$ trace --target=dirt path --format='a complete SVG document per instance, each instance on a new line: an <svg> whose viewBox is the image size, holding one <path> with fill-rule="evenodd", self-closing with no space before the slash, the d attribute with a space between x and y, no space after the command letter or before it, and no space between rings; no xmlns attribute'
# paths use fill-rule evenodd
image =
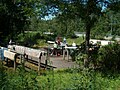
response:
<svg viewBox="0 0 120 90"><path fill-rule="evenodd" d="M52 66L57 67L54 69L59 69L70 68L78 66L77 64L70 59L69 62L66 58L64 61L62 56L53 56L55 57L50 57L50 62Z"/></svg>
<svg viewBox="0 0 120 90"><path fill-rule="evenodd" d="M70 68L77 67L78 66L74 60L74 63L71 59L68 61L66 56L65 60L63 60L63 56L62 55L60 56L55 56L49 57L47 65L48 64L50 66L56 67L53 69L61 69ZM41 61L41 63L45 64L45 60L47 59L43 58ZM37 59L33 58L31 59L33 59L37 61ZM30 66L32 66L31 64Z"/></svg>

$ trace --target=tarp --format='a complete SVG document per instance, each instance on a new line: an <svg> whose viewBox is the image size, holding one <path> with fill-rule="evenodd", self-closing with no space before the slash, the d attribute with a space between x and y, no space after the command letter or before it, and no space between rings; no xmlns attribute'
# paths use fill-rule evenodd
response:
<svg viewBox="0 0 120 90"><path fill-rule="evenodd" d="M0 50L0 60L4 60L4 50L9 50L7 48L3 47L1 47Z"/></svg>

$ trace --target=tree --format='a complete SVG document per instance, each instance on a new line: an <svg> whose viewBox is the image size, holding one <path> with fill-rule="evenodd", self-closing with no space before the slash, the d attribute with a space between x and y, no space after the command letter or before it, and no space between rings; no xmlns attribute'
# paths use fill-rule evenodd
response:
<svg viewBox="0 0 120 90"><path fill-rule="evenodd" d="M120 28L119 23L120 19L119 21L120 11L120 1L118 0L110 0L110 2L107 7L109 10L110 14L112 14L111 17L110 21L111 19L111 27L112 31L111 29L112 33L112 34L116 35L120 35L120 33L119 26ZM112 29L112 27L113 27L113 28Z"/></svg>
<svg viewBox="0 0 120 90"><path fill-rule="evenodd" d="M23 33L24 33L24 32L29 26L31 21L30 21L31 19L30 18L34 16L36 16L37 19L36 12L38 11L36 10L38 7L39 5L39 9L42 5L41 6L36 3L41 3L37 1L40 1L38 0L3 0L1 1L0 2L0 14L1 12L0 19L0 31L1 29L0 34L2 35L0 35L2 39L9 38L16 38L18 34Z"/></svg>
<svg viewBox="0 0 120 90"><path fill-rule="evenodd" d="M55 15L59 18L63 18L60 20L64 20L67 21L69 19L75 19L77 16L77 18L81 18L84 22L85 23L86 39L86 54L88 55L87 62L86 61L85 66L88 66L89 58L89 44L90 34L91 28L95 25L93 24L97 21L98 17L102 15L102 11L101 13L103 5L107 5L105 4L109 1L105 0L48 0L50 1L46 0L45 3L47 5L48 9L48 11ZM55 10L52 10L53 9Z"/></svg>
<svg viewBox="0 0 120 90"><path fill-rule="evenodd" d="M93 27L91 32L92 38L96 38L103 39L105 35L106 36L113 35L114 36L118 35L119 37L120 33L120 29L119 31L120 25L120 12L116 12L109 9L107 9L103 16L98 19L98 23L96 23L95 27Z"/></svg>
<svg viewBox="0 0 120 90"><path fill-rule="evenodd" d="M118 0L109 0L109 3L107 7L108 8L111 10L116 11L114 12L119 12L120 10L120 1Z"/></svg>

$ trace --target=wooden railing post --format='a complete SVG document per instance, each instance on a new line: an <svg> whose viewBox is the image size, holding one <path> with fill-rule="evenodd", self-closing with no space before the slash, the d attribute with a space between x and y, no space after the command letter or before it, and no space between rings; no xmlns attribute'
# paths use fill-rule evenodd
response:
<svg viewBox="0 0 120 90"><path fill-rule="evenodd" d="M16 56L15 54L14 61L14 70L16 70Z"/></svg>
<svg viewBox="0 0 120 90"><path fill-rule="evenodd" d="M63 49L63 60L65 60L65 49Z"/></svg>
<svg viewBox="0 0 120 90"><path fill-rule="evenodd" d="M41 68L41 63L42 53L41 53L38 60L38 72L40 72Z"/></svg>
<svg viewBox="0 0 120 90"><path fill-rule="evenodd" d="M8 65L8 58L5 58L6 62L7 67Z"/></svg>
<svg viewBox="0 0 120 90"><path fill-rule="evenodd" d="M45 67L47 71L48 60L46 58L45 63Z"/></svg>
<svg viewBox="0 0 120 90"><path fill-rule="evenodd" d="M67 59L69 62L69 50L67 48Z"/></svg>
<svg viewBox="0 0 120 90"><path fill-rule="evenodd" d="M20 63L22 63L22 54L20 54Z"/></svg>
<svg viewBox="0 0 120 90"><path fill-rule="evenodd" d="M23 68L25 68L25 54L23 55L22 64Z"/></svg>

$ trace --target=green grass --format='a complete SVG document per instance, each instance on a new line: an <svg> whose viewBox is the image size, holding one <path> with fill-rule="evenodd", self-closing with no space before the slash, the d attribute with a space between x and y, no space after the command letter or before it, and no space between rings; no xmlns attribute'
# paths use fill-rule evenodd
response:
<svg viewBox="0 0 120 90"><path fill-rule="evenodd" d="M84 41L82 37L80 37L78 38L73 39L69 38L67 39L67 43L70 45L72 45L73 41L74 42L78 45L79 45ZM43 47L48 46L48 43L45 42L45 40L37 40L37 43L32 47Z"/></svg>
<svg viewBox="0 0 120 90"><path fill-rule="evenodd" d="M36 75L38 74L34 71L31 71L27 72L23 70L23 69L19 67L19 70L18 67L16 72L7 70L2 67L1 68L2 64L0 67L0 84L4 86L0 87L0 90L4 90L2 88L5 86L6 86L6 88L5 90L119 90L120 88L120 74L118 73L116 74L112 73L106 74L106 75L100 72L94 71L95 70L90 70L86 69L82 70L71 68L73 69L68 69L53 71L48 71L43 75ZM8 82L5 82L6 81Z"/></svg>
<svg viewBox="0 0 120 90"><path fill-rule="evenodd" d="M48 44L44 41L46 40L37 40L37 43L32 47L36 48L48 46Z"/></svg>
<svg viewBox="0 0 120 90"><path fill-rule="evenodd" d="M118 75L118 77L107 76L103 76L103 74L98 72L97 73L91 72L81 72L79 73L75 72L71 73L67 72L51 72L46 75L44 76L38 76L38 78L37 79L41 88L41 90L49 90L47 89L52 90L119 90L120 88L120 75Z"/></svg>
<svg viewBox="0 0 120 90"><path fill-rule="evenodd" d="M77 45L79 45L85 40L81 37L73 39L68 38L67 41L67 42L70 46L74 41Z"/></svg>

